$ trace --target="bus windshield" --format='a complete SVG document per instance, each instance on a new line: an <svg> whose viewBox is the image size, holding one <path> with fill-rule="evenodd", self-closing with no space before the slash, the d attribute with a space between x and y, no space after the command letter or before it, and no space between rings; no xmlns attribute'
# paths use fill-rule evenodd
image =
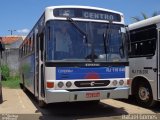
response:
<svg viewBox="0 0 160 120"><path fill-rule="evenodd" d="M56 20L52 20L47 22L46 33L46 61L56 61L65 62L70 61L77 62L94 61L92 60L93 58L95 62L123 62L127 61L127 59L126 48L127 44L124 44L126 40L124 33L120 30L125 27L123 25L94 22L76 21L72 21L76 26L71 23L71 21Z"/></svg>

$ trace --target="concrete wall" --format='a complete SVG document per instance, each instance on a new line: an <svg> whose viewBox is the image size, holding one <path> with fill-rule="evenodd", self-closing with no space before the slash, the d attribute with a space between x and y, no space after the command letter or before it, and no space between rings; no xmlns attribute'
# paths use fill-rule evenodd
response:
<svg viewBox="0 0 160 120"><path fill-rule="evenodd" d="M4 64L8 65L9 69L10 67L10 75L14 75L19 74L19 49L17 48L13 48L11 49L6 49L3 53L2 51L2 56L1 63L2 65L6 65Z"/></svg>

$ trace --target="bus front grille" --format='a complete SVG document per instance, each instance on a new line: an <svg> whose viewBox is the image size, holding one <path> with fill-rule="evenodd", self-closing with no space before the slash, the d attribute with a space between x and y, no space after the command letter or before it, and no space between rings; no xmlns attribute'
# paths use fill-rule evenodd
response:
<svg viewBox="0 0 160 120"><path fill-rule="evenodd" d="M76 87L101 87L106 86L110 84L110 81L108 80L96 80L92 81L75 81L75 83L74 83Z"/></svg>

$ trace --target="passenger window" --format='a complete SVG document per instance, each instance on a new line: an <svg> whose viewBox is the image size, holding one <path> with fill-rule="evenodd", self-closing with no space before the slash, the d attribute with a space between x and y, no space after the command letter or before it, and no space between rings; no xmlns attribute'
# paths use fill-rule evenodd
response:
<svg viewBox="0 0 160 120"><path fill-rule="evenodd" d="M155 54L156 42L157 36L157 32L156 27L150 26L149 27L137 30L132 31L130 32L131 46L131 52L129 54L130 57L137 57L152 56Z"/></svg>

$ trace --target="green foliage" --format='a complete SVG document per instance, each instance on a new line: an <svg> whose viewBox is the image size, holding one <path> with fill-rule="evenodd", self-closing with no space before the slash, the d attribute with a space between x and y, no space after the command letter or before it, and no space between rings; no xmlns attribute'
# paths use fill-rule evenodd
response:
<svg viewBox="0 0 160 120"><path fill-rule="evenodd" d="M7 80L5 79L9 78L10 74L10 70L8 66L6 65L1 65L0 68L1 70L2 80Z"/></svg>
<svg viewBox="0 0 160 120"><path fill-rule="evenodd" d="M141 15L142 13L143 19L145 19L149 18L146 14L142 12Z"/></svg>
<svg viewBox="0 0 160 120"><path fill-rule="evenodd" d="M132 17L133 21L136 22L141 21L141 20L137 15L136 17Z"/></svg>
<svg viewBox="0 0 160 120"><path fill-rule="evenodd" d="M18 74L14 76L10 76L10 70L8 66L9 65L1 65L0 67L2 78L2 86L5 87L13 89L15 89L19 88L19 82L20 78Z"/></svg>
<svg viewBox="0 0 160 120"><path fill-rule="evenodd" d="M133 17L132 18L133 21L136 22L150 18L147 16L148 15L142 12L141 15L141 17L137 16ZM153 14L149 17L153 17L156 16L160 14L160 11L157 11L153 12Z"/></svg>
<svg viewBox="0 0 160 120"><path fill-rule="evenodd" d="M15 89L19 88L19 84L20 80L19 82L20 78L18 75L14 75L16 76L12 76L8 77L6 81L2 81L2 86L8 88Z"/></svg>

